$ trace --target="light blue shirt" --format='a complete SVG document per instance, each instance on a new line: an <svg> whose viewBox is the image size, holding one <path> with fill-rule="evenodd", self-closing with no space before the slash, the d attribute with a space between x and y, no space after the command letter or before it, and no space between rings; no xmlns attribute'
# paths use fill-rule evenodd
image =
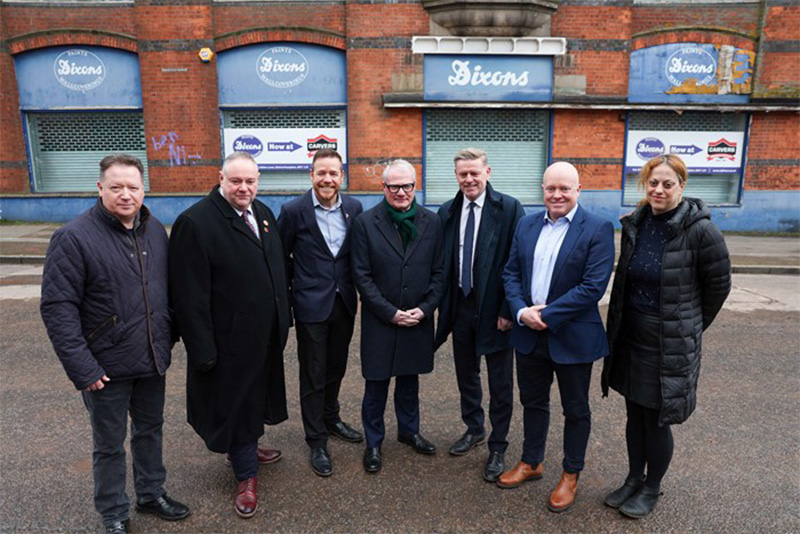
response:
<svg viewBox="0 0 800 534"><path fill-rule="evenodd" d="M545 211L543 227L537 241L533 259L531 281L531 300L534 305L542 305L546 304L555 265L561 247L578 207L577 205L566 215L553 222ZM517 322L522 325L520 318L524 309L517 313Z"/></svg>
<svg viewBox="0 0 800 534"><path fill-rule="evenodd" d="M337 202L330 208L323 206L316 197L316 193L312 190L312 199L316 221L332 255L336 257L343 244L346 234L347 229L344 214L342 210L342 205L341 196L337 194Z"/></svg>

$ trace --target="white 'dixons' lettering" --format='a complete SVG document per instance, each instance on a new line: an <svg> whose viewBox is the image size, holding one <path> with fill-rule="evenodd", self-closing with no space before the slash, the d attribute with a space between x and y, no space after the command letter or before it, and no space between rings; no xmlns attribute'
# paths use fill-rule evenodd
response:
<svg viewBox="0 0 800 534"><path fill-rule="evenodd" d="M58 67L57 74L62 75L92 75L103 76L103 66L101 65L96 66L78 65L65 59L60 59L58 62Z"/></svg>
<svg viewBox="0 0 800 534"><path fill-rule="evenodd" d="M260 71L265 73L276 72L306 72L306 65L304 62L300 63L282 63L277 59L269 57L262 57L261 62Z"/></svg>
<svg viewBox="0 0 800 534"><path fill-rule="evenodd" d="M525 86L529 83L528 76L528 71L524 71L518 74L510 71L497 71L493 72L489 71L483 71L482 65L476 65L471 70L469 61L453 60L452 65L454 75L447 78L450 85L465 86L469 85L474 86Z"/></svg>

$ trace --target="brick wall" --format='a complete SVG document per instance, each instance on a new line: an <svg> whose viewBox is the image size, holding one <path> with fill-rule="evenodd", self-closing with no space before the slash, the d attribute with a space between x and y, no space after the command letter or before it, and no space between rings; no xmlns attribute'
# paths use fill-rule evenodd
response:
<svg viewBox="0 0 800 534"><path fill-rule="evenodd" d="M749 135L748 160L744 185L746 189L764 189L773 190L800 189L800 166L797 162L800 151L800 119L797 113L759 113L753 115Z"/></svg>

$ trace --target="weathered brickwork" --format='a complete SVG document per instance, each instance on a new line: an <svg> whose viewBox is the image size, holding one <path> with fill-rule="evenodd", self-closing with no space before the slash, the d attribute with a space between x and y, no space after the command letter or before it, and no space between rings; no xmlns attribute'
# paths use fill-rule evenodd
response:
<svg viewBox="0 0 800 534"><path fill-rule="evenodd" d="M390 158L406 158L416 166L422 187L424 110L384 108L383 95L400 91L419 91L423 56L410 53L412 36L430 35L430 17L418 0L364 0L305 2L215 2L208 0L145 0L127 4L0 4L0 194L30 194L29 174L12 56L28 51L49 46L84 45L109 47L138 53L142 83L143 109L152 194L205 193L214 182L221 162L217 62L202 63L196 53L205 46L218 53L245 45L284 41L323 45L347 52L349 186L352 191L380 192L380 174ZM729 45L757 52L758 71L753 96L766 103L791 101L800 95L800 5L791 0L768 1L761 35L759 3L743 2L641 4L627 0L564 0L551 20L551 36L567 38L567 56L556 61L556 76L585 77L585 102L626 102L631 51L669 43L692 42ZM625 111L577 109L553 111L552 159L573 161L578 167L586 190L620 190L622 182L625 130ZM800 117L794 112L754 113L749 136L745 189L800 189ZM181 158L182 165L172 165L175 157Z"/></svg>

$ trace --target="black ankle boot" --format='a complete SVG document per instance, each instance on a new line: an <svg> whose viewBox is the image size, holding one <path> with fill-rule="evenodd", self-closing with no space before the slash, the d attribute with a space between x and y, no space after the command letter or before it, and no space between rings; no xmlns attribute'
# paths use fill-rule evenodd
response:
<svg viewBox="0 0 800 534"><path fill-rule="evenodd" d="M637 519L643 518L649 514L654 508L658 500L661 493L658 489L653 489L643 485L638 492L622 504L619 509L621 513L629 517Z"/></svg>
<svg viewBox="0 0 800 534"><path fill-rule="evenodd" d="M612 508L619 508L641 488L643 484L643 478L634 478L628 477L622 486L607 495L604 501L604 504Z"/></svg>

